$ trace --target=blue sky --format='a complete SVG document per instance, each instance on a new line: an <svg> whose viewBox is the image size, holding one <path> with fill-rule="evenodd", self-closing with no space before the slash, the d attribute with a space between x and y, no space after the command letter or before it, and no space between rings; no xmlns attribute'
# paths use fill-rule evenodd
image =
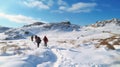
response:
<svg viewBox="0 0 120 67"><path fill-rule="evenodd" d="M69 21L73 24L86 25L95 23L97 21L101 20L105 20L115 18L120 18L120 0L1 0L0 5L0 24L1 26L16 27L20 27L26 24L29 24L40 21L43 22L49 23L54 22Z"/></svg>

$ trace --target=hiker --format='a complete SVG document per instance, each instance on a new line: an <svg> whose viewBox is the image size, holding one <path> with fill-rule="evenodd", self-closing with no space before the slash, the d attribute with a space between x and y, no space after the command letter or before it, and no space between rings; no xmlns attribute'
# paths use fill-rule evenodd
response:
<svg viewBox="0 0 120 67"><path fill-rule="evenodd" d="M41 42L41 38L36 35L35 36L35 40L37 44L37 47L39 47L39 45Z"/></svg>
<svg viewBox="0 0 120 67"><path fill-rule="evenodd" d="M44 47L45 45L47 48L47 45L48 39L45 35L43 39L44 43Z"/></svg>
<svg viewBox="0 0 120 67"><path fill-rule="evenodd" d="M38 36L37 35L33 36L35 37L35 42Z"/></svg>
<svg viewBox="0 0 120 67"><path fill-rule="evenodd" d="M31 37L31 41L33 41L33 34Z"/></svg>

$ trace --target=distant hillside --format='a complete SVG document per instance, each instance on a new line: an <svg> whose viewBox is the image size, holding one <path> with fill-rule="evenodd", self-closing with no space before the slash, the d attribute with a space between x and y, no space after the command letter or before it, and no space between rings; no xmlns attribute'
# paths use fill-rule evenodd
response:
<svg viewBox="0 0 120 67"><path fill-rule="evenodd" d="M5 27L0 26L0 33L5 32L5 31L10 29L11 28Z"/></svg>
<svg viewBox="0 0 120 67"><path fill-rule="evenodd" d="M113 25L120 26L120 20L115 18L114 18L110 20L98 21L94 24L88 26L99 27L107 26L110 25L108 26Z"/></svg>
<svg viewBox="0 0 120 67"><path fill-rule="evenodd" d="M22 26L24 27L18 28L10 29L4 32L4 34L8 36L6 39L20 39L25 38L29 36L39 34L45 32L47 35L47 32L51 33L52 32L70 32L74 31L79 32L84 31L85 33L83 34L90 33L91 33L91 35L96 32L98 33L96 35L100 33L104 33L115 34L113 33L117 34L118 33L119 35L120 30L119 32L120 26L120 20L114 18L114 19L109 20L99 21L94 24L93 24L86 26L82 27L78 25L72 24L68 21L66 21L58 23L50 23L36 22L32 24L26 25Z"/></svg>
<svg viewBox="0 0 120 67"><path fill-rule="evenodd" d="M54 23L50 23L36 22L34 23L29 25L25 25L22 27L26 28L30 27L28 28L33 27L39 27L40 29L40 30L44 31L48 30L52 30L65 31L70 31L77 30L78 31L80 27L79 25L72 24L68 21L64 21L66 22Z"/></svg>
<svg viewBox="0 0 120 67"><path fill-rule="evenodd" d="M78 25L72 24L68 21L66 22L54 23L50 23L36 22L32 24L26 25L22 26L24 27L13 29L11 29L7 31L5 31L5 35L7 35L9 36L5 39L17 39L26 38L28 36L35 35L35 34L47 31L52 31L65 32L69 32L74 30L79 31L80 30L80 26Z"/></svg>

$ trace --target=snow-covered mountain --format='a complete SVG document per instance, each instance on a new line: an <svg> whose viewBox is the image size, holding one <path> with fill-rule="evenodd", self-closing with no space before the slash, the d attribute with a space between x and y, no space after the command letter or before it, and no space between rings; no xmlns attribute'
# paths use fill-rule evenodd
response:
<svg viewBox="0 0 120 67"><path fill-rule="evenodd" d="M103 31L107 31L108 32L113 31L113 28L118 28L120 25L120 20L119 20L115 18L114 18L110 20L99 21L94 24L90 25L89 25L86 27L82 27L78 25L72 24L68 21L66 21L58 23L50 23L36 22L32 24L26 25L22 26L24 27L18 28L10 29L4 32L5 34L5 35L9 36L5 39L19 39L28 37L28 36L40 33L47 32L45 31L49 32L47 31L53 32L51 31L61 32L65 32L78 31L86 29L86 30L89 29L87 30L92 29L94 30L95 28L98 29L97 27L99 27L106 28L101 30L103 33ZM92 28L89 28L90 27Z"/></svg>
<svg viewBox="0 0 120 67"><path fill-rule="evenodd" d="M0 40L0 50L1 48L0 57L0 67L120 67L120 27L117 23L119 22L114 20L115 22L104 23L106 24L103 26L86 26L79 28L78 29L78 30L73 29L69 29L63 26L72 26L72 24L68 23L67 24L61 23L51 23L54 25L50 26L52 25L48 23L36 23L19 28L13 29L11 29L5 32L4 34L6 34L8 39L10 38L11 39L13 38L15 40ZM37 48L36 42L33 40L32 42L29 35L33 35L31 34L35 34L42 38L46 35L48 38L48 47L45 47L44 44L43 39L42 41L39 48ZM1 36L0 37L3 37L3 33ZM48 27L43 27L46 26ZM65 28L60 28L63 27Z"/></svg>
<svg viewBox="0 0 120 67"><path fill-rule="evenodd" d="M50 32L56 31L57 32L67 32L76 31L85 30L89 30L90 32L90 29L95 31L95 28L97 32L98 30L102 32L112 32L113 34L113 29L118 29L120 26L120 20L119 20L115 18L114 18L110 20L100 21L97 22L97 23L83 27L82 27L78 25L72 24L68 21L57 23L50 23L36 22L32 24L26 25L22 26L24 27L18 28L10 29L4 32L5 34L5 35L9 36L5 39L19 39L23 38L22 39L27 37L33 35L40 33L51 31ZM102 29L99 29L100 26Z"/></svg>
<svg viewBox="0 0 120 67"><path fill-rule="evenodd" d="M98 21L94 24L90 25L91 26L96 27L100 27L112 25L120 26L120 20L115 18L114 18L110 20Z"/></svg>
<svg viewBox="0 0 120 67"><path fill-rule="evenodd" d="M58 31L69 32L74 30L79 31L80 30L80 26L78 25L72 24L68 21L64 22L58 23L50 23L36 22L32 24L26 25L22 26L24 27L13 29L11 29L7 31L5 31L5 35L7 35L9 36L5 39L19 39L24 38L31 35L34 35L41 32L50 31L56 31L60 32Z"/></svg>
<svg viewBox="0 0 120 67"><path fill-rule="evenodd" d="M63 21L65 22L55 23L50 23L36 22L34 23L29 25L25 25L22 27L28 28L32 28L39 27L41 29L39 30L45 31L52 30L65 31L70 31L77 30L77 32L80 28L80 26L78 25L72 24L68 21Z"/></svg>
<svg viewBox="0 0 120 67"><path fill-rule="evenodd" d="M83 27L80 32L82 33L83 32L85 33L81 35L83 38L80 38L82 42L82 43L86 43L93 42L95 44L96 41L96 45L100 45L98 46L102 45L105 45L111 49L114 49L114 47L112 46L116 45L120 45L120 20L119 19L115 19L115 18L111 20L100 21L94 24Z"/></svg>
<svg viewBox="0 0 120 67"><path fill-rule="evenodd" d="M5 27L0 26L0 33L5 32L5 31L10 29L11 28Z"/></svg>

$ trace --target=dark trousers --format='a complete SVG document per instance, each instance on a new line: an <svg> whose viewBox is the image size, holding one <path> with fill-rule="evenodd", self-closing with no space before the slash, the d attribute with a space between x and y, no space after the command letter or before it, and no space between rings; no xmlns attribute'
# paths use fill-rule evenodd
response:
<svg viewBox="0 0 120 67"><path fill-rule="evenodd" d="M40 42L37 42L37 47L39 47Z"/></svg>
<svg viewBox="0 0 120 67"><path fill-rule="evenodd" d="M44 42L44 46L47 47L47 42Z"/></svg>

